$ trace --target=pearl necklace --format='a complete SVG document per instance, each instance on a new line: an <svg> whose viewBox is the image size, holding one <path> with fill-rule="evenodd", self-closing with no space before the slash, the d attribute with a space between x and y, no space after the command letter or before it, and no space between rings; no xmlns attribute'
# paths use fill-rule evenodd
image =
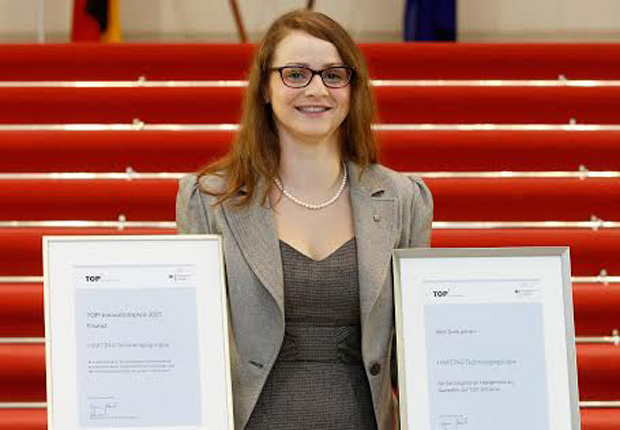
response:
<svg viewBox="0 0 620 430"><path fill-rule="evenodd" d="M347 181L347 171L346 167L343 162L343 175L342 180L338 189L335 195L331 198L323 203L319 204L313 204L307 203L301 200L294 196L284 188L282 183L279 178L275 178L275 182L278 187L283 194L292 201L298 205L311 210L319 210L324 208L332 204L339 198L343 191Z"/></svg>

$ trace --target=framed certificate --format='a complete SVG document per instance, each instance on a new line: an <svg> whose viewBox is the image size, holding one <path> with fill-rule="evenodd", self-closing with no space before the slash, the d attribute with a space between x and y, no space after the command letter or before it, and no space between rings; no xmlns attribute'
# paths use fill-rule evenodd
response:
<svg viewBox="0 0 620 430"><path fill-rule="evenodd" d="M218 236L101 236L43 237L48 423L49 430L116 429L161 429L208 430L233 429L233 416L228 347L228 322L221 240Z"/></svg>
<svg viewBox="0 0 620 430"><path fill-rule="evenodd" d="M394 266L398 367L401 428L415 430L575 430L580 429L569 254L568 248L496 248L492 249L411 249L394 251Z"/></svg>

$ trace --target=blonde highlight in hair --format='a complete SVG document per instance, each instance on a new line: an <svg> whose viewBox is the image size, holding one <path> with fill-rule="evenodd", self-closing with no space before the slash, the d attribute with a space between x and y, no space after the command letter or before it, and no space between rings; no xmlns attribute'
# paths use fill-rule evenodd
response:
<svg viewBox="0 0 620 430"><path fill-rule="evenodd" d="M344 63L354 68L354 76L352 80L349 113L341 125L340 134L340 154L343 161L352 161L364 168L377 161L377 146L370 126L376 112L374 99L370 88L368 70L362 54L346 30L335 21L324 14L303 9L287 13L272 23L258 47L249 70L248 85L245 92L241 122L228 154L201 170L198 176L213 175L223 177L225 185L221 190L203 190L209 194L217 196L217 205L230 200L236 205L245 205L255 197L259 180L264 180L260 204L265 204L277 178L280 159L280 142L271 106L266 100L265 92L267 87L274 53L281 40L291 31L301 31L332 43L337 49ZM241 191L245 192L235 198Z"/></svg>

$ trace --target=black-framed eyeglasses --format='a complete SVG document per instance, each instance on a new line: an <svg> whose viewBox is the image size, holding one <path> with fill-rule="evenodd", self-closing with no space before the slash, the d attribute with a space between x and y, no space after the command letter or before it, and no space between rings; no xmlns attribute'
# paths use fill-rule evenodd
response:
<svg viewBox="0 0 620 430"><path fill-rule="evenodd" d="M304 66L285 66L270 68L269 71L278 71L281 77L283 84L291 88L303 88L309 85L315 75L319 75L324 85L329 88L342 88L348 86L354 75L354 69L350 66L343 65L330 67L320 70L314 70Z"/></svg>

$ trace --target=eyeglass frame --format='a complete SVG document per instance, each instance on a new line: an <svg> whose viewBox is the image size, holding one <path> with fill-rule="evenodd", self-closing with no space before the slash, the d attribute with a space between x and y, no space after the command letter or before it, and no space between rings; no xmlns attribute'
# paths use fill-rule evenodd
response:
<svg viewBox="0 0 620 430"><path fill-rule="evenodd" d="M349 65L331 66L324 69L319 70L315 70L305 66L289 65L285 65L287 66L274 67L266 69L270 72L274 72L277 71L281 78L282 84L289 88L299 89L308 87L314 78L315 75L319 75L323 84L326 88L336 89L345 88L350 85L355 75L355 68ZM295 68L300 69L304 69L310 71L312 75L306 84L302 86L291 86L286 83L282 71L286 69L293 69ZM345 85L336 87L328 85L325 81L322 73L323 73L331 69L347 69L349 72L349 79Z"/></svg>

